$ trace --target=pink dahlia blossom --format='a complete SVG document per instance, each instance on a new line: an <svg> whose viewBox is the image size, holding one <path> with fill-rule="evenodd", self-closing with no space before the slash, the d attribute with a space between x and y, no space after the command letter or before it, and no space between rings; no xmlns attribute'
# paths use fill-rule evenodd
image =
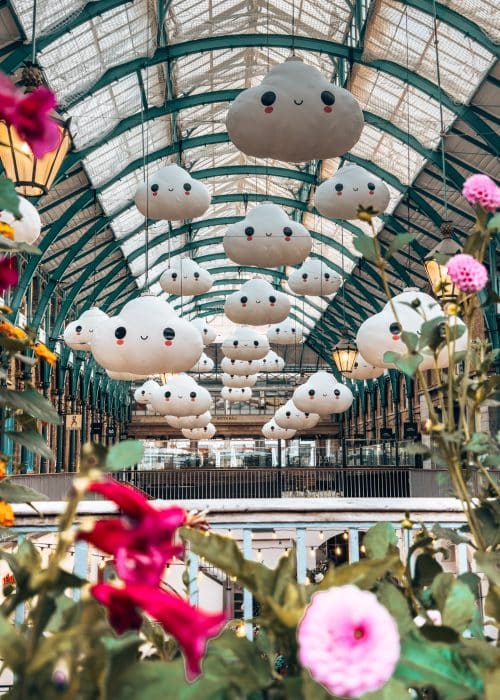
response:
<svg viewBox="0 0 500 700"><path fill-rule="evenodd" d="M392 676L400 655L400 641L396 622L372 593L361 590L353 585L346 585L315 593L298 627L299 660L302 665L309 670L313 679L335 696L354 698L381 688Z"/></svg>
<svg viewBox="0 0 500 700"><path fill-rule="evenodd" d="M482 174L475 174L468 178L464 183L462 192L467 201L473 205L478 204L487 211L494 211L500 207L500 189L492 179L486 175Z"/></svg>
<svg viewBox="0 0 500 700"><path fill-rule="evenodd" d="M467 293L473 293L481 291L486 285L488 278L488 274L485 266L469 254L457 254L449 260L446 266L450 278L460 291Z"/></svg>
<svg viewBox="0 0 500 700"><path fill-rule="evenodd" d="M0 256L0 293L2 293L17 283L19 278L16 261L16 258L12 256Z"/></svg>

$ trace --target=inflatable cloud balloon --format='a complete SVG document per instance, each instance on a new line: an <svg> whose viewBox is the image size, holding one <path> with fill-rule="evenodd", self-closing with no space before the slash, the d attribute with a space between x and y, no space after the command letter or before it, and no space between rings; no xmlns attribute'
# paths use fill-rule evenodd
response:
<svg viewBox="0 0 500 700"><path fill-rule="evenodd" d="M187 171L175 164L171 164L159 170L136 190L135 203L139 211L147 218L158 220L178 220L195 218L203 215L210 205L210 194L205 185L191 176Z"/></svg>
<svg viewBox="0 0 500 700"><path fill-rule="evenodd" d="M303 295L318 296L330 295L337 291L340 287L342 283L342 277L336 272L317 258L312 258L305 261L302 266L291 273L288 279L288 284L290 288L294 293Z"/></svg>
<svg viewBox="0 0 500 700"><path fill-rule="evenodd" d="M172 427L181 430L186 428L191 429L198 428L202 428L209 424L211 420L211 415L210 411L208 411L196 416L195 415L189 416L179 417L167 415L165 418L168 424Z"/></svg>
<svg viewBox="0 0 500 700"><path fill-rule="evenodd" d="M266 336L261 335L251 328L244 326L245 327L236 328L232 334L223 340L221 348L224 355L230 359L251 360L258 360L266 356L269 350L269 342Z"/></svg>
<svg viewBox="0 0 500 700"><path fill-rule="evenodd" d="M21 217L19 220L15 219L14 215L6 210L0 210L0 223L8 224L14 231L14 240L19 243L33 244L40 236L42 227L40 217L37 210L28 200L19 195L19 209Z"/></svg>
<svg viewBox="0 0 500 700"><path fill-rule="evenodd" d="M358 165L348 164L338 170L334 176L321 184L316 191L315 200L315 206L321 214L330 218L334 218L351 220L358 218L358 208L367 209L371 207L377 212L384 212L390 202L390 192L387 186L382 180Z"/></svg>
<svg viewBox="0 0 500 700"><path fill-rule="evenodd" d="M214 369L214 361L203 352L201 356L195 365L189 370L192 372L196 372L201 373L212 372Z"/></svg>
<svg viewBox="0 0 500 700"><path fill-rule="evenodd" d="M294 265L303 261L311 251L312 245L312 239L306 228L301 224L290 219L280 207L271 203L264 203L251 210L243 220L229 226L223 242L224 249L228 257L239 265L253 265L263 267L276 267L286 265Z"/></svg>
<svg viewBox="0 0 500 700"><path fill-rule="evenodd" d="M258 373L260 368L260 361L248 360L236 360L227 358L223 358L221 362L221 369L224 373L241 376L249 375Z"/></svg>
<svg viewBox="0 0 500 700"><path fill-rule="evenodd" d="M259 86L245 90L232 103L227 115L226 124L231 140L240 151L251 156L271 158L291 162L333 158L348 152L359 140L363 126L363 114L357 101L351 93L330 83L319 71L294 57L283 63L272 68Z"/></svg>
<svg viewBox="0 0 500 700"><path fill-rule="evenodd" d="M170 306L158 297L144 296L132 300L125 305L118 316L103 320L97 326L91 339L91 350L97 362L107 369L147 375L165 372L180 372L189 370L202 354L203 346L200 334L189 322L175 316Z"/></svg>
<svg viewBox="0 0 500 700"><path fill-rule="evenodd" d="M192 325L198 329L202 337L203 344L206 346L212 343L216 340L217 334L214 328L209 325L201 318L196 318L191 321Z"/></svg>
<svg viewBox="0 0 500 700"><path fill-rule="evenodd" d="M258 374L248 375L232 375L223 373L221 378L223 386L235 388L253 387L257 382L258 378Z"/></svg>
<svg viewBox="0 0 500 700"><path fill-rule="evenodd" d="M241 289L231 294L226 300L224 307L224 314L232 321L240 324L259 325L282 322L287 316L290 310L290 301L287 295L273 288L271 284L262 278L255 278L243 283Z"/></svg>
<svg viewBox="0 0 500 700"><path fill-rule="evenodd" d="M273 418L262 427L262 433L266 439L280 439L287 440L292 438L296 435L296 430L283 428L277 425Z"/></svg>
<svg viewBox="0 0 500 700"><path fill-rule="evenodd" d="M211 398L209 393L205 388L198 385L192 378L184 374L173 375L169 381L152 392L151 400L151 404L154 410L161 415L182 417L186 416L199 415L208 411L211 405Z"/></svg>
<svg viewBox="0 0 500 700"><path fill-rule="evenodd" d="M316 426L320 419L320 415L313 413L305 413L297 408L291 399L289 401L278 409L275 414L274 420L277 425L282 428L297 430L312 428Z"/></svg>
<svg viewBox="0 0 500 700"><path fill-rule="evenodd" d="M252 397L252 389L248 387L240 388L235 388L224 386L221 391L221 398L228 401L233 402L238 402L249 401Z"/></svg>
<svg viewBox="0 0 500 700"><path fill-rule="evenodd" d="M269 351L269 352L260 362L260 371L268 373L275 372L281 372L285 366L285 362L283 358L273 351Z"/></svg>
<svg viewBox="0 0 500 700"><path fill-rule="evenodd" d="M383 374L384 370L383 368L374 366L366 361L358 351L351 373L349 375L349 379L360 380L376 379Z"/></svg>
<svg viewBox="0 0 500 700"><path fill-rule="evenodd" d="M209 291L213 283L213 279L210 273L199 265L197 262L189 258L179 258L171 263L171 265L161 276L159 281L162 289L169 294L175 294L181 296L188 296L200 294Z"/></svg>
<svg viewBox="0 0 500 700"><path fill-rule="evenodd" d="M204 427L199 428L187 429L182 429L182 433L185 438L196 441L212 439L216 433L216 427L211 423L210 423Z"/></svg>
<svg viewBox="0 0 500 700"><path fill-rule="evenodd" d="M344 412L350 407L353 401L353 397L352 393L348 387L338 382L333 375L325 371L319 371L309 377L309 379L295 390L292 399L295 406L300 410L306 413L316 413L320 415L325 415Z"/></svg>
<svg viewBox="0 0 500 700"><path fill-rule="evenodd" d="M117 381L135 381L145 379L147 375L141 375L124 372L114 372L106 369L106 373L110 379Z"/></svg>
<svg viewBox="0 0 500 700"><path fill-rule="evenodd" d="M267 336L270 342L279 345L293 345L301 343L303 339L303 328L291 318L287 318L282 322L270 327L267 332Z"/></svg>
<svg viewBox="0 0 500 700"><path fill-rule="evenodd" d="M147 380L144 384L136 389L134 393L134 400L141 405L145 405L151 402L152 393L158 389L160 385L156 381L152 380Z"/></svg>
<svg viewBox="0 0 500 700"><path fill-rule="evenodd" d="M74 350L90 350L90 343L97 325L103 321L109 318L107 314L95 306L86 311L77 319L66 326L63 334L63 338L66 345Z"/></svg>

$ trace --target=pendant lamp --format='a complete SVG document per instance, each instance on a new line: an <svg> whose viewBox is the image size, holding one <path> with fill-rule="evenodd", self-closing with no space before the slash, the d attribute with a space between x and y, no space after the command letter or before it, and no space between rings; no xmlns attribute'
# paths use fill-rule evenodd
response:
<svg viewBox="0 0 500 700"><path fill-rule="evenodd" d="M343 374L351 374L358 352L356 344L352 339L348 337L348 332L346 328L343 328L341 332L341 338L332 351L332 357L339 372Z"/></svg>
<svg viewBox="0 0 500 700"><path fill-rule="evenodd" d="M448 275L446 264L446 260L462 252L462 246L454 241L452 237L453 231L453 226L450 221L446 221L441 225L441 229L442 240L424 257L424 265L425 271L434 294L440 302L445 303L454 301L458 295L458 290Z"/></svg>

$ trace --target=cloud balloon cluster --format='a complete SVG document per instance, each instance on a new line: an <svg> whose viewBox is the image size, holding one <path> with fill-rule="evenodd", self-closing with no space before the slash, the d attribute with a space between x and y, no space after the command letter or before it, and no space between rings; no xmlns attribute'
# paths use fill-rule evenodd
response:
<svg viewBox="0 0 500 700"><path fill-rule="evenodd" d="M240 289L230 295L226 300L224 310L226 316L235 323L253 325L261 325L281 322L287 317L290 310L290 299L286 294L273 288L271 284L262 278L254 278L244 283Z"/></svg>
<svg viewBox="0 0 500 700"><path fill-rule="evenodd" d="M180 220L201 217L209 207L211 198L207 187L201 182L190 175L187 171L175 164L171 164L160 169L136 190L135 203L139 211L147 218L157 220Z"/></svg>

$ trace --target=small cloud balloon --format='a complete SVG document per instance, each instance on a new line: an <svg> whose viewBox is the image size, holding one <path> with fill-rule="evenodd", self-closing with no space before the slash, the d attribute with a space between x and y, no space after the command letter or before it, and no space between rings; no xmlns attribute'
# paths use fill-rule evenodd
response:
<svg viewBox="0 0 500 700"><path fill-rule="evenodd" d="M177 220L190 219L202 216L210 205L210 195L206 186L201 182L190 175L187 171L175 164L171 164L159 170L137 189L135 197L135 203L139 211L147 218L158 220Z"/></svg>
<svg viewBox="0 0 500 700"><path fill-rule="evenodd" d="M182 429L182 433L185 438L196 441L212 439L216 433L216 427L210 422L207 426L199 428L187 429Z"/></svg>
<svg viewBox="0 0 500 700"><path fill-rule="evenodd" d="M221 391L221 398L230 402L244 402L249 401L252 397L252 390L250 387L236 388L224 386Z"/></svg>
<svg viewBox="0 0 500 700"><path fill-rule="evenodd" d="M186 429L202 428L208 425L212 419L210 411L207 411L199 415L195 415L180 417L167 415L165 418L167 423L172 427L179 430Z"/></svg>
<svg viewBox="0 0 500 700"><path fill-rule="evenodd" d="M288 285L295 294L314 296L324 296L333 294L342 286L342 277L334 270L317 258L312 258L305 261L302 266L291 273L288 279Z"/></svg>
<svg viewBox="0 0 500 700"><path fill-rule="evenodd" d="M262 428L262 433L266 439L278 439L287 440L292 438L296 435L296 430L283 428L277 425L277 424L273 418L265 424Z"/></svg>
<svg viewBox="0 0 500 700"><path fill-rule="evenodd" d="M264 358L260 360L260 371L267 373L280 372L284 369L285 364L285 360L281 357L275 352L271 350L267 354Z"/></svg>
<svg viewBox="0 0 500 700"><path fill-rule="evenodd" d="M258 374L260 367L260 361L252 360L237 360L224 357L221 362L221 369L224 373L242 376L254 374Z"/></svg>
<svg viewBox="0 0 500 700"><path fill-rule="evenodd" d="M206 346L212 343L216 340L217 336L217 332L213 327L206 323L203 318L196 318L191 321L192 325L198 329L202 337L203 344Z"/></svg>
<svg viewBox="0 0 500 700"><path fill-rule="evenodd" d="M151 403L154 410L161 415L181 417L196 415L200 415L208 411L212 404L210 394L205 388L198 385L193 378L183 374L176 374L169 381L152 392Z"/></svg>
<svg viewBox="0 0 500 700"><path fill-rule="evenodd" d="M351 405L353 401L353 397L352 393L348 387L338 382L333 375L325 371L319 371L310 376L306 382L295 389L292 399L293 403L297 408L305 413L316 413L320 415L328 415L334 413L341 413L347 410Z"/></svg>
<svg viewBox="0 0 500 700"><path fill-rule="evenodd" d="M315 200L315 205L319 212L325 216L332 218L351 220L358 219L358 209L371 209L378 213L385 211L390 201L390 192L386 184L379 178L358 165L348 164L338 170L334 176L321 184L316 191Z"/></svg>
<svg viewBox="0 0 500 700"><path fill-rule="evenodd" d="M104 320L97 325L91 340L91 350L97 362L107 369L147 375L166 372L181 372L189 370L202 354L203 344L199 332L187 321L176 316L168 303L158 297L143 296L126 303L119 315Z"/></svg>
<svg viewBox="0 0 500 700"><path fill-rule="evenodd" d="M189 370L192 372L199 373L203 373L212 372L215 366L214 361L208 356L203 352L201 356L195 365Z"/></svg>
<svg viewBox="0 0 500 700"><path fill-rule="evenodd" d="M0 223L8 224L14 230L14 240L19 243L25 243L30 245L36 242L40 235L42 226L39 214L36 208L28 200L19 195L19 210L21 218L16 220L12 213L6 210L0 210Z"/></svg>
<svg viewBox="0 0 500 700"><path fill-rule="evenodd" d="M251 156L272 158L290 162L299 162L337 157L349 151L359 140L363 126L363 114L358 102L350 92L331 83L317 70L294 57L272 68L259 86L245 90L232 103L227 115L226 124L231 140L240 151Z"/></svg>
<svg viewBox="0 0 500 700"><path fill-rule="evenodd" d="M240 324L259 325L282 322L287 316L290 310L290 299L286 294L273 288L271 284L262 278L254 278L244 283L240 289L229 296L226 300L224 307L224 314L232 321Z"/></svg>
<svg viewBox="0 0 500 700"><path fill-rule="evenodd" d="M107 314L96 307L92 307L86 311L77 319L67 325L64 331L63 336L64 341L67 346L74 350L90 350L90 343L97 325L103 321L109 318Z"/></svg>
<svg viewBox="0 0 500 700"><path fill-rule="evenodd" d="M314 428L320 420L320 415L315 413L306 413L298 409L295 405L292 400L289 400L275 412L274 419L275 423L281 428L297 430L301 430L309 428Z"/></svg>
<svg viewBox="0 0 500 700"><path fill-rule="evenodd" d="M253 387L257 382L258 378L258 374L250 375L232 375L223 373L221 378L223 386L235 388Z"/></svg>
<svg viewBox="0 0 500 700"><path fill-rule="evenodd" d="M251 360L259 360L266 356L269 350L269 342L266 336L259 334L252 328L245 326L234 329L234 332L223 340L221 348L224 355L230 359Z"/></svg>
<svg viewBox="0 0 500 700"><path fill-rule="evenodd" d="M212 275L195 261L189 258L178 258L171 263L170 267L164 271L159 280L161 288L167 293L182 296L190 296L200 294L209 291L213 283Z"/></svg>
<svg viewBox="0 0 500 700"><path fill-rule="evenodd" d="M358 351L351 373L349 374L349 378L356 380L365 380L377 378L383 374L384 370L383 368L375 366L367 362Z"/></svg>
<svg viewBox="0 0 500 700"><path fill-rule="evenodd" d="M158 389L160 385L156 381L152 380L148 380L135 390L134 395L134 400L141 405L145 405L151 403L152 393Z"/></svg>
<svg viewBox="0 0 500 700"><path fill-rule="evenodd" d="M298 222L291 220L279 206L271 203L264 203L251 210L243 220L229 226L223 241L223 246L227 256L239 265L253 265L263 267L277 267L285 265L294 265L303 261L311 251L312 245L312 239L307 229Z"/></svg>
<svg viewBox="0 0 500 700"><path fill-rule="evenodd" d="M303 328L291 318L286 318L285 320L270 327L267 331L267 336L270 343L281 345L293 345L300 344L303 340Z"/></svg>

